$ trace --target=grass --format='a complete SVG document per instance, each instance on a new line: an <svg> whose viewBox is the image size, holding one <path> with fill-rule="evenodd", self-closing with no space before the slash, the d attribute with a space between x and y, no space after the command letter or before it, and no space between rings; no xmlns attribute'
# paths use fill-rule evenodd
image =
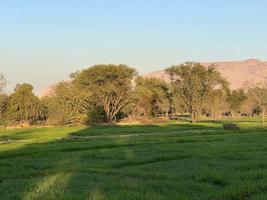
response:
<svg viewBox="0 0 267 200"><path fill-rule="evenodd" d="M104 199L144 199L219 200L243 200L248 199L259 200L267 199L267 129L261 129L257 121L243 121L238 122L242 130L234 131L225 131L221 129L222 122L205 122L195 125L184 123L176 123L149 125L105 126L90 128L70 128L72 127L9 130L0 130L0 200L19 199L25 200L39 199L43 200L60 199L78 200L83 199L93 200ZM130 134L136 137L125 137ZM101 136L94 138L90 136Z"/></svg>

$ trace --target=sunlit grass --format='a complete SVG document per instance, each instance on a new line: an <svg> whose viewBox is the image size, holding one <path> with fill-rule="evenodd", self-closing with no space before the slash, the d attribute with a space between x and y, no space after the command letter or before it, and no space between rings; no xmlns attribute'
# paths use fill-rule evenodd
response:
<svg viewBox="0 0 267 200"><path fill-rule="evenodd" d="M43 199L41 200L50 199L62 199L64 196L65 187L68 183L69 179L71 176L70 174L66 174L60 173L58 174L53 175L49 176L45 176L42 180L39 181L37 185L33 187L29 193L25 194L24 200L34 200Z"/></svg>
<svg viewBox="0 0 267 200"><path fill-rule="evenodd" d="M167 124L115 126L100 126L93 128L75 128L71 127L55 128L4 130L0 130L0 142L10 141L0 145L0 189L1 199L22 199L26 200L39 199L91 199L95 200L102 199L184 199L194 200L219 199L265 199L267 195L267 130L261 128L259 121L242 120L237 122L242 129L238 131L224 131L221 126L225 121L204 122L193 125L186 123L178 123L174 122ZM131 137L121 137L105 138L106 135L136 135L145 133L150 135ZM85 138L94 135L104 136L97 138ZM72 139L73 135L80 138Z"/></svg>

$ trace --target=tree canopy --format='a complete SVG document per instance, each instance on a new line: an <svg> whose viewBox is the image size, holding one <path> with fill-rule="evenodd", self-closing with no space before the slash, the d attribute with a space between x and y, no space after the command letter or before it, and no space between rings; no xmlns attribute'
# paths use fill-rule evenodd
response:
<svg viewBox="0 0 267 200"><path fill-rule="evenodd" d="M122 108L133 100L132 93L134 85L133 82L134 79L137 74L136 70L125 65L96 65L82 71L75 76L74 83L80 88L85 91L92 93L93 97L97 99L102 106L105 112L106 116L106 122L111 123L115 120L116 116Z"/></svg>
<svg viewBox="0 0 267 200"><path fill-rule="evenodd" d="M6 79L4 75L0 73L0 95L2 93L4 88L5 88L6 84Z"/></svg>
<svg viewBox="0 0 267 200"><path fill-rule="evenodd" d="M44 106L42 104L39 98L33 94L33 88L34 87L29 84L18 84L15 89L14 93L10 95L8 102L7 109L8 118L16 123L27 123L31 124L35 123L40 122L46 119L46 110Z"/></svg>
<svg viewBox="0 0 267 200"><path fill-rule="evenodd" d="M262 115L262 122L263 126L265 123L265 117L267 106L267 83L256 83L258 84L251 85L249 89L248 90L248 94L255 104L261 109Z"/></svg>
<svg viewBox="0 0 267 200"><path fill-rule="evenodd" d="M231 91L228 95L227 100L229 104L230 112L231 110L232 115L234 115L234 113L240 112L240 109L242 105L247 99L247 97L244 90L242 89L239 89Z"/></svg>
<svg viewBox="0 0 267 200"><path fill-rule="evenodd" d="M174 92L179 96L181 103L190 114L194 124L197 120L197 117L203 110L209 99L212 95L216 89L221 89L226 88L227 84L226 80L220 75L220 73L215 70L213 66L206 67L199 63L189 62L176 66L172 66L165 71L170 75L172 84L174 88Z"/></svg>
<svg viewBox="0 0 267 200"><path fill-rule="evenodd" d="M252 84L248 83L247 88L234 90L230 90L229 84L213 66L208 66L193 62L186 62L186 63L167 68L166 73L170 76L170 81L166 81L156 78L138 76L136 70L128 66L124 65L101 64L90 67L81 71L75 72L70 75L70 80L59 82L49 89L50 92L44 97L35 96L33 92L33 86L29 84L18 84L12 94L6 94L4 89L6 85L6 77L0 74L0 126L13 125L33 124L52 125L69 125L73 126L86 125L94 123L112 123L123 120L128 121L152 122L173 119L191 120L194 123L203 118L212 119L217 119L222 117L233 116L238 117L245 116L262 115L262 122L264 125L267 106L267 84L263 83L257 84Z"/></svg>
<svg viewBox="0 0 267 200"><path fill-rule="evenodd" d="M154 117L158 115L163 114L167 115L169 111L170 107L170 101L169 88L167 83L159 79L155 78L145 78L139 77L136 81L136 87L134 93L135 99L134 103L134 107L133 109L138 113L145 116L146 117L150 117L150 116Z"/></svg>

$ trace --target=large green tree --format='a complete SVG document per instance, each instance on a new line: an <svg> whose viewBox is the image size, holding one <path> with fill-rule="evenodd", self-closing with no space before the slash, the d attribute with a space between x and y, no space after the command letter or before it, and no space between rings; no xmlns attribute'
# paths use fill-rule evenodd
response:
<svg viewBox="0 0 267 200"><path fill-rule="evenodd" d="M262 118L262 123L263 127L265 123L265 118L267 106L267 83L259 83L252 85L248 90L248 95L261 110Z"/></svg>
<svg viewBox="0 0 267 200"><path fill-rule="evenodd" d="M50 126L69 125L67 122L68 122L65 111L59 104L57 100L54 96L45 96L41 98L42 105L43 104L47 110L47 118L45 122L45 124Z"/></svg>
<svg viewBox="0 0 267 200"><path fill-rule="evenodd" d="M45 108L38 97L34 95L33 91L33 87L29 84L18 84L15 89L14 93L10 95L8 102L7 111L7 115L8 119L15 123L28 124L33 124L44 121L46 118L46 110Z"/></svg>
<svg viewBox="0 0 267 200"><path fill-rule="evenodd" d="M137 74L136 70L125 65L96 65L87 69L86 69L75 75L74 83L80 88L92 94L95 99L101 104L105 112L106 118L107 123L111 123L115 120L117 115L121 110L122 108L133 100L132 92L134 87L133 80Z"/></svg>
<svg viewBox="0 0 267 200"><path fill-rule="evenodd" d="M226 87L219 89L215 89L210 96L210 97L207 101L205 108L206 114L210 114L208 115L213 119L217 119L222 117L222 114L228 110L227 96L229 93L229 89L226 85Z"/></svg>
<svg viewBox="0 0 267 200"><path fill-rule="evenodd" d="M139 77L136 81L136 88L134 92L135 99L134 106L134 110L140 117L140 115L144 115L146 117L152 116L156 116L160 114L163 114L167 116L170 109L170 100L169 87L167 83L159 79L155 78L145 78Z"/></svg>
<svg viewBox="0 0 267 200"><path fill-rule="evenodd" d="M69 125L86 125L89 120L89 115L91 111L91 94L80 90L74 86L74 84L70 81L64 81L59 83L51 88L52 90L51 94L41 99L48 109L48 115L47 124L56 125L68 124Z"/></svg>
<svg viewBox="0 0 267 200"><path fill-rule="evenodd" d="M244 90L242 89L236 89L238 90L233 90L228 94L227 101L229 103L229 107L233 117L234 116L236 115L234 114L240 112L242 105L246 102L247 98L247 96Z"/></svg>
<svg viewBox="0 0 267 200"><path fill-rule="evenodd" d="M83 91L80 90L74 86L72 82L61 82L55 87L54 92L54 96L56 100L60 107L64 110L66 118L65 119L68 124L76 124L74 125L82 124L86 124L88 119L88 115L90 107L90 103L91 93L87 93Z"/></svg>
<svg viewBox="0 0 267 200"><path fill-rule="evenodd" d="M196 123L198 117L202 112L209 99L216 89L223 88L227 83L225 80L212 66L206 67L199 63L191 62L187 62L177 66L173 66L167 69L166 71L170 76L172 84L174 88L173 92L174 91L179 98L178 98L183 106L191 115L192 123Z"/></svg>

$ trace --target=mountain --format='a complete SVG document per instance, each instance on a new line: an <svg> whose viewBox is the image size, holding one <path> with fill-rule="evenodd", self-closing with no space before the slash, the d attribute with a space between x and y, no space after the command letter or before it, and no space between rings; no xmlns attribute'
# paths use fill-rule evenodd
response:
<svg viewBox="0 0 267 200"><path fill-rule="evenodd" d="M265 62L255 59L250 59L245 61L225 62L203 63L204 66L214 65L215 69L220 72L222 76L226 78L229 81L231 89L235 89L242 88L246 82L253 83L260 82L264 80L267 80L267 62ZM144 76L145 77L152 77L159 78L167 82L169 82L169 78L167 74L162 70L163 71L159 71L153 72Z"/></svg>

